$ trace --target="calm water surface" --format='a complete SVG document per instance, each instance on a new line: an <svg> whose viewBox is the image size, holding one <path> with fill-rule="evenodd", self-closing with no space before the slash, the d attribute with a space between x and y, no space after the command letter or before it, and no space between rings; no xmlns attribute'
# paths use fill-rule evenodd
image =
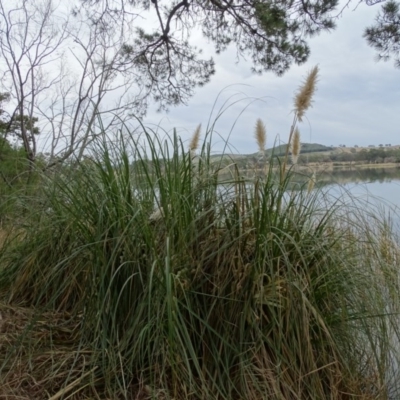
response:
<svg viewBox="0 0 400 400"><path fill-rule="evenodd" d="M397 232L400 232L400 168L370 168L361 170L333 171L317 174L317 185L334 196L348 198L355 198L364 206L366 210L371 209L390 216L394 227Z"/></svg>
<svg viewBox="0 0 400 400"><path fill-rule="evenodd" d="M318 185L329 187L340 186L359 196L366 196L371 195L378 198L383 201L391 203L395 206L400 207L400 167L398 168L387 168L355 170L340 171L334 171L327 173L321 172L317 177Z"/></svg>
<svg viewBox="0 0 400 400"><path fill-rule="evenodd" d="M400 168L380 168L378 169L371 169L348 171L335 171L328 173L321 173L317 178L318 185L334 196L341 197L356 198L364 206L366 211L369 209L377 211L390 218L394 231L400 233ZM395 356L393 362L393 376L389 380L391 387L390 400L398 400L400 397L400 369ZM394 335L393 340L394 347L398 347L398 342Z"/></svg>

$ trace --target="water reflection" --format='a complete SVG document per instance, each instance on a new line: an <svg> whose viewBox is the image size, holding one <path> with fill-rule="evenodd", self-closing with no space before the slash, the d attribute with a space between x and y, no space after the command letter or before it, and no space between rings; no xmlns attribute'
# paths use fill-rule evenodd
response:
<svg viewBox="0 0 400 400"><path fill-rule="evenodd" d="M375 169L368 169L356 170L324 172L317 175L317 186L321 188L326 188L332 193L347 192L351 195L364 200L376 206L380 206L398 213L400 209L400 168L377 168Z"/></svg>
<svg viewBox="0 0 400 400"><path fill-rule="evenodd" d="M351 170L344 170L324 172L317 174L317 186L334 197L352 201L356 200L364 208L366 212L371 211L387 218L395 232L400 232L400 168L367 168L369 169Z"/></svg>
<svg viewBox="0 0 400 400"><path fill-rule="evenodd" d="M374 169L368 169L340 171L332 171L328 173L321 173L318 178L319 184L323 191L326 191L334 196L338 195L350 198L356 198L360 200L366 212L372 209L378 212L381 216L385 216L389 225L395 234L400 234L400 168L378 168ZM387 380L391 388L389 399L399 399L399 380L400 371L398 365L397 353L399 344L396 334L393 334L393 342L390 344L393 346L392 361L391 377Z"/></svg>
<svg viewBox="0 0 400 400"><path fill-rule="evenodd" d="M374 214L387 217L390 217L390 222L395 231L400 233L400 167L388 167L386 168L338 169L326 171L317 171L315 189L321 189L323 194L328 194L332 199L330 200L340 199L340 203L354 204L354 201L367 212L370 211ZM312 174L311 170L300 170L293 176L292 183L289 187L290 190L305 190ZM245 176L249 182L254 182L254 175ZM279 174L277 170L273 175L275 180L279 182ZM228 187L231 185L225 185L221 182L221 187ZM227 181L233 178L226 174Z"/></svg>
<svg viewBox="0 0 400 400"><path fill-rule="evenodd" d="M318 185L323 186L336 184L345 185L351 183L362 183L366 184L377 183L388 183L395 182L400 183L400 168L394 167L396 168L369 168L353 170L341 170L323 171L318 173Z"/></svg>

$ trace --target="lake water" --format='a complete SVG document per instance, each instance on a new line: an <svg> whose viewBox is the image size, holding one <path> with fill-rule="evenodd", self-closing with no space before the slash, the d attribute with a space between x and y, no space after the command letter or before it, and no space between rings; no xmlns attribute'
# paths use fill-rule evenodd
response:
<svg viewBox="0 0 400 400"><path fill-rule="evenodd" d="M329 198L329 203L336 199L340 199L340 202L354 203L356 200L358 209L369 211L380 216L390 217L390 221L395 232L400 233L400 166L398 167L374 168L366 168L349 170L337 169L326 171L318 171L316 174L316 189L322 189L322 193L327 193ZM307 186L307 182L312 173L308 171L299 171L299 173L294 179L295 188ZM254 174L249 174L248 176L244 175L250 182L254 179ZM229 174L222 177L228 181L233 177ZM224 188L224 183L220 185Z"/></svg>
<svg viewBox="0 0 400 400"><path fill-rule="evenodd" d="M393 230L400 234L400 168L370 168L372 169L354 170L349 170L345 171L341 170L317 174L317 185L327 192L335 197L347 198L356 198L364 206L366 211L370 209L377 211L386 217L390 215ZM400 372L397 360L393 360L394 376L390 379L392 388L389 396L390 400L398 400L400 397ZM397 344L398 342L394 337L393 342Z"/></svg>
<svg viewBox="0 0 400 400"><path fill-rule="evenodd" d="M393 227L397 232L400 232L400 167L398 168L372 168L356 170L341 170L317 173L317 186L336 197L354 198L361 202L366 210L370 208L390 216Z"/></svg>
<svg viewBox="0 0 400 400"><path fill-rule="evenodd" d="M392 203L395 207L400 207L400 167L398 168L372 168L357 170L341 170L326 172L322 172L317 175L318 186L323 187L340 186L358 196L371 195L382 200L382 201Z"/></svg>

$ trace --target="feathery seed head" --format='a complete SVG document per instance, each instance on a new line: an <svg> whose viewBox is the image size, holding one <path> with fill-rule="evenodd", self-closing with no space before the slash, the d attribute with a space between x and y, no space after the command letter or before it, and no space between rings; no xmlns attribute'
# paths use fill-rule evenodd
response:
<svg viewBox="0 0 400 400"><path fill-rule="evenodd" d="M297 127L296 126L294 133L292 141L290 145L291 145L292 160L293 164L297 164L297 163L301 148L300 137L300 133Z"/></svg>
<svg viewBox="0 0 400 400"><path fill-rule="evenodd" d="M305 81L296 94L294 104L298 119L301 122L307 110L311 105L314 92L315 92L319 69L316 65L309 73Z"/></svg>
<svg viewBox="0 0 400 400"><path fill-rule="evenodd" d="M194 133L189 144L189 151L191 152L195 152L197 149L199 145L200 134L201 130L201 124L199 124L194 132Z"/></svg>
<svg viewBox="0 0 400 400"><path fill-rule="evenodd" d="M254 135L256 139L259 150L260 153L264 153L266 144L266 129L264 123L260 120L262 119L257 119L255 130L255 134Z"/></svg>
<svg viewBox="0 0 400 400"><path fill-rule="evenodd" d="M314 186L316 182L316 177L315 170L312 175L309 179L307 188L307 192L310 193L311 193L311 192L314 188Z"/></svg>

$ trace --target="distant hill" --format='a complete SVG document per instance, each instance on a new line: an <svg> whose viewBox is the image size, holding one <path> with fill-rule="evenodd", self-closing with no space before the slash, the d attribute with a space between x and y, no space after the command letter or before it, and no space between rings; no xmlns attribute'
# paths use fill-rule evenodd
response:
<svg viewBox="0 0 400 400"><path fill-rule="evenodd" d="M301 154L313 153L318 152L331 152L337 149L334 147L330 147L315 143L302 143L301 148ZM285 155L287 146L288 145L284 144L266 150L266 155L269 156L273 155L276 156L281 156ZM247 158L251 158L255 157L259 158L260 156L259 152L249 154L224 154L224 158L228 158L231 160L239 160ZM215 154L210 157L213 159L221 159L221 154Z"/></svg>
<svg viewBox="0 0 400 400"><path fill-rule="evenodd" d="M335 148L330 147L315 143L302 143L301 148L301 154L311 153L316 152L325 152L334 150ZM272 153L276 156L283 156L286 152L287 144L282 144L284 145L277 146L277 147L266 150L266 155L271 155ZM257 153L253 154L256 155Z"/></svg>
<svg viewBox="0 0 400 400"><path fill-rule="evenodd" d="M302 143L300 156L297 162L302 165L315 164L313 165L328 164L334 167L341 166L346 163L353 165L380 164L396 164L400 166L400 145L385 145L362 147L363 146L346 147L342 145L338 147L321 145L317 143ZM283 144L266 150L264 159L259 152L249 154L227 153L210 155L210 162L216 165L220 168L224 168L234 165L241 170L259 168L261 161L271 160L271 156L282 158L286 153L287 145ZM194 162L199 162L199 156L194 156Z"/></svg>

